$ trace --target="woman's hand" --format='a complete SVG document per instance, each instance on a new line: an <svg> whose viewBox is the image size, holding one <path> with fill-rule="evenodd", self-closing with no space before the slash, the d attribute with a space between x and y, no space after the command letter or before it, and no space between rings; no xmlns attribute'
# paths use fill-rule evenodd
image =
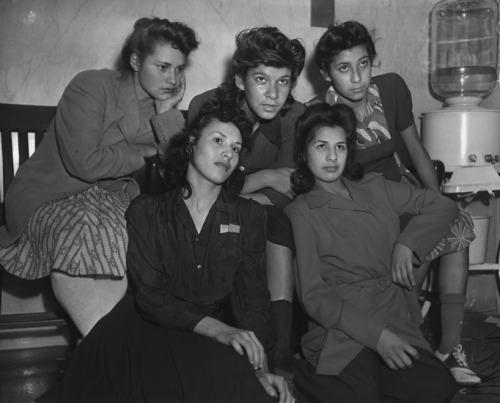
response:
<svg viewBox="0 0 500 403"><path fill-rule="evenodd" d="M175 91L170 98L165 99L167 100L154 99L154 103L156 114L158 115L167 111L175 108L183 98L186 88L186 81L184 73L180 76L179 85Z"/></svg>
<svg viewBox="0 0 500 403"><path fill-rule="evenodd" d="M259 370L264 366L265 358L265 352L261 343L252 331L243 330L235 328L230 329L220 333L215 336L215 340L223 344L232 346L238 354L242 355L246 353L250 363L253 366L255 370Z"/></svg>
<svg viewBox="0 0 500 403"><path fill-rule="evenodd" d="M269 186L276 191L286 196L291 199L295 198L294 197L291 190L291 184L290 177L294 170L295 169L283 167L285 168L269 169L267 173L269 182Z"/></svg>
<svg viewBox="0 0 500 403"><path fill-rule="evenodd" d="M394 283L402 286L408 289L412 289L415 285L413 270L413 251L405 245L398 243L397 242L394 246L391 259L391 278Z"/></svg>
<svg viewBox="0 0 500 403"><path fill-rule="evenodd" d="M205 317L194 327L194 332L200 334L210 337L223 344L232 346L237 353L241 355L246 354L250 363L256 371L265 367L266 361L265 352L263 346L253 332L232 327L216 319L209 317Z"/></svg>
<svg viewBox="0 0 500 403"><path fill-rule="evenodd" d="M281 376L266 372L261 372L257 371L256 375L261 383L265 390L269 395L278 399L280 403L291 403L296 402L285 379Z"/></svg>
<svg viewBox="0 0 500 403"><path fill-rule="evenodd" d="M418 360L419 356L418 351L399 336L388 328L384 328L382 331L377 344L376 349L378 353L389 367L394 370L400 369L411 368L413 365L413 360Z"/></svg>

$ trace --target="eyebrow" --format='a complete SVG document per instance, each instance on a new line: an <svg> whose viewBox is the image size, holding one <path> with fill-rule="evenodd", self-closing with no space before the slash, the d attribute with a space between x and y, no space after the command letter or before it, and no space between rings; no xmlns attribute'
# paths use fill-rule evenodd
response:
<svg viewBox="0 0 500 403"><path fill-rule="evenodd" d="M267 77L270 77L270 75L266 73L259 70L257 70L252 74L257 75L263 75ZM278 77L278 79L289 78L291 77L291 72L290 74L286 74L282 76Z"/></svg>

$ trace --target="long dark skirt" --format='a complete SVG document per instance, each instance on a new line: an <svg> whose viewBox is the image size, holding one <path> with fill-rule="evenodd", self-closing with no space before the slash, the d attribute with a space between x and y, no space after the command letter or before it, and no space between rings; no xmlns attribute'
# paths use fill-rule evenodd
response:
<svg viewBox="0 0 500 403"><path fill-rule="evenodd" d="M121 300L113 310L98 323L78 347L72 357L60 383L53 389L37 400L38 403L55 402L90 402L95 403L156 402L275 402L263 389L246 357L238 355L232 348L188 331L166 329L151 324L143 320L135 310L132 297L128 295Z"/></svg>

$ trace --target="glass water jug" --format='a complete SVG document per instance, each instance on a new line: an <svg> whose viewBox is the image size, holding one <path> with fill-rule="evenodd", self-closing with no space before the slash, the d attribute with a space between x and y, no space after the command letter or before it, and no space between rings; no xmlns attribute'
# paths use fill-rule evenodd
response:
<svg viewBox="0 0 500 403"><path fill-rule="evenodd" d="M445 99L447 103L454 103L448 98L463 97L479 97L479 101L493 90L497 82L498 54L498 20L499 8L496 0L442 0L433 7L431 14L431 64L430 81L432 89L436 95Z"/></svg>

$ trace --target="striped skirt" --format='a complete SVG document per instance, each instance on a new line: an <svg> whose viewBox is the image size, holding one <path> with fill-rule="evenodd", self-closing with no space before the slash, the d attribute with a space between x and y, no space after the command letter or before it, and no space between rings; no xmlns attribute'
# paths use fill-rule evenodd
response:
<svg viewBox="0 0 500 403"><path fill-rule="evenodd" d="M64 199L49 202L39 207L30 218L23 232L17 242L7 248L0 248L0 263L10 274L27 279L37 279L50 275L53 270L65 273L72 276L90 276L123 277L126 271L126 250L128 243L128 237L124 215L131 200L125 191L113 192L95 186L83 192Z"/></svg>

